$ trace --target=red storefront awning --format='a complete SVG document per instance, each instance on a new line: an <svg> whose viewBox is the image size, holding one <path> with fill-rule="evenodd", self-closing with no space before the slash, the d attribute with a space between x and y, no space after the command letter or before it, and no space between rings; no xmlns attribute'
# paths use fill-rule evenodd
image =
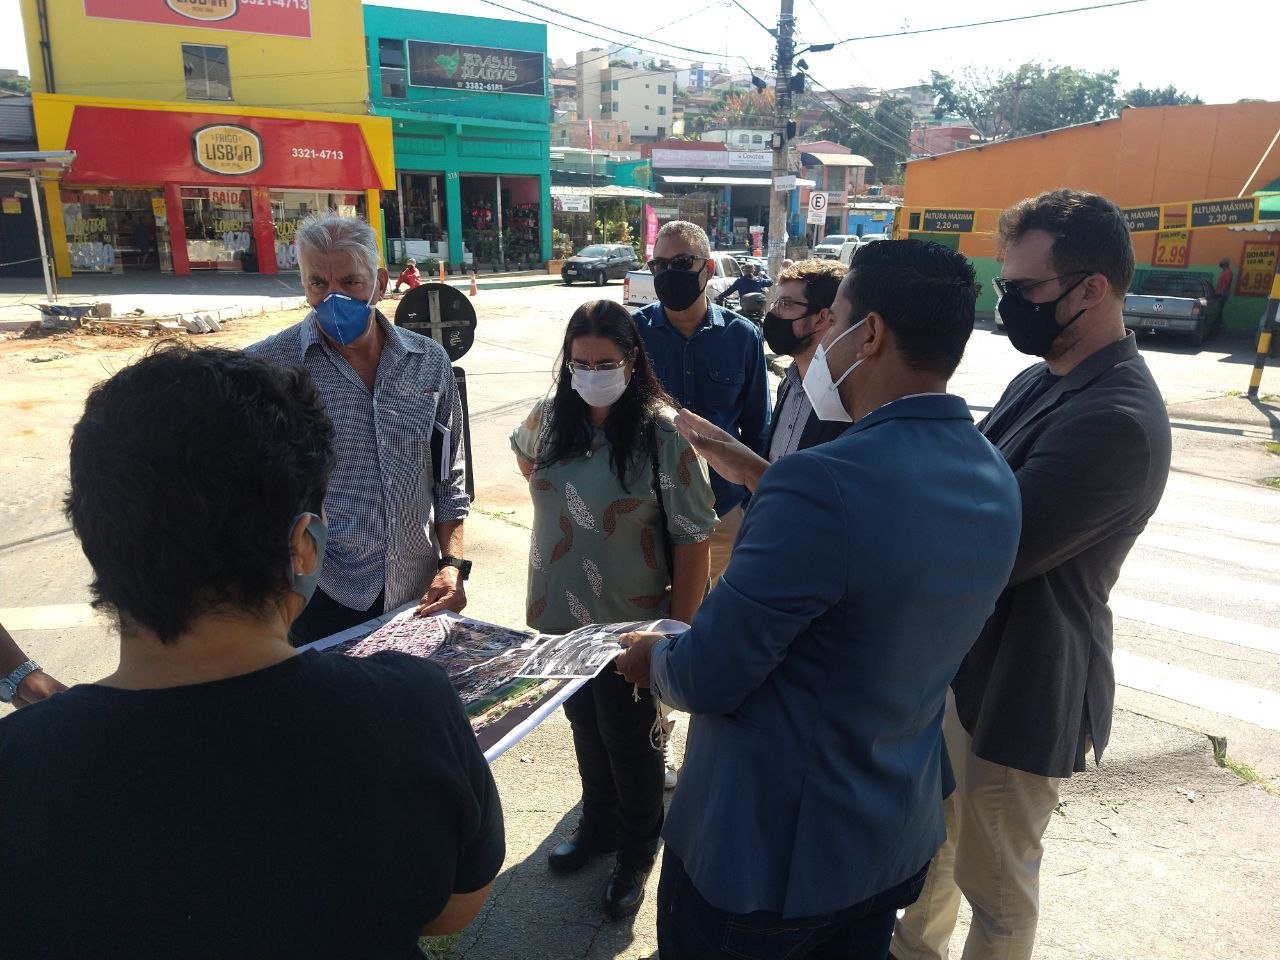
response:
<svg viewBox="0 0 1280 960"><path fill-rule="evenodd" d="M359 124L351 122L219 114L185 113L77 105L66 145L77 157L64 179L70 185L136 185L168 183L352 190L381 189L381 184Z"/></svg>

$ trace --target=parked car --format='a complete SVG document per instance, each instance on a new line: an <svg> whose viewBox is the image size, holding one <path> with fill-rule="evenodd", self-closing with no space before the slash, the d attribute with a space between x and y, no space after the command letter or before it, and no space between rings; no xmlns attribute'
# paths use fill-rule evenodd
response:
<svg viewBox="0 0 1280 960"><path fill-rule="evenodd" d="M652 273L646 268L629 271L624 279L623 300L625 304L647 304L657 301ZM714 257L715 273L707 283L706 294L713 301L742 274L741 266L737 259L730 256L718 255Z"/></svg>
<svg viewBox="0 0 1280 960"><path fill-rule="evenodd" d="M854 235L831 234L824 237L813 249L813 256L818 258L831 259L836 259L842 247L850 241L858 238Z"/></svg>
<svg viewBox="0 0 1280 960"><path fill-rule="evenodd" d="M593 244L584 248L563 263L561 273L563 284L570 285L576 280L593 282L598 286L603 286L611 279L624 279L629 271L639 269L639 262L633 247L625 244Z"/></svg>
<svg viewBox="0 0 1280 960"><path fill-rule="evenodd" d="M882 233L851 237L834 253L827 250L820 253L815 247L815 256L825 259L836 259L848 267L854 254L864 246L877 241L888 239L888 235Z"/></svg>
<svg viewBox="0 0 1280 960"><path fill-rule="evenodd" d="M1170 332L1187 334L1192 345L1197 347L1221 327L1223 300L1215 295L1212 284L1205 276L1191 273L1168 271L1154 271L1140 277L1136 289L1126 294L1123 311L1124 324L1127 328L1140 332Z"/></svg>

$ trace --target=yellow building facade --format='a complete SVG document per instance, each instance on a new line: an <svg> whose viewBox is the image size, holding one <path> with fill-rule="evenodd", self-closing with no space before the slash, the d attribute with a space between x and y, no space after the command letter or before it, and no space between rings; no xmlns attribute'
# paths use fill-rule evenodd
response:
<svg viewBox="0 0 1280 960"><path fill-rule="evenodd" d="M33 101L40 150L74 150L77 158L61 183L45 186L57 273L134 271L253 270L270 273L297 269L293 232L306 214L328 208L368 217L381 235L381 191L395 186L391 121L369 116L363 18L360 0L77 0L20 0L32 77Z"/></svg>

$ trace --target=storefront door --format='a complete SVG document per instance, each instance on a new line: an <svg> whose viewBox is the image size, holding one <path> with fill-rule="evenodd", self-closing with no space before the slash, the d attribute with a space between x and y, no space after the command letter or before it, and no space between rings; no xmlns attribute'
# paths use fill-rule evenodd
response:
<svg viewBox="0 0 1280 960"><path fill-rule="evenodd" d="M250 191L246 189L226 188L182 187L181 192L188 261L192 270L239 270L245 268L244 259L247 254L252 262L256 254L256 245L253 238Z"/></svg>

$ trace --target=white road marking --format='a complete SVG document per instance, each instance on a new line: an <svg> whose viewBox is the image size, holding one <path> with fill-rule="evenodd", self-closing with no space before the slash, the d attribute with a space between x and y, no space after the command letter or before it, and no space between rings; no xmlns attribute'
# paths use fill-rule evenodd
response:
<svg viewBox="0 0 1280 960"><path fill-rule="evenodd" d="M1220 642L1280 655L1280 630L1200 611L1112 593L1109 604L1115 616L1148 624Z"/></svg>
<svg viewBox="0 0 1280 960"><path fill-rule="evenodd" d="M1193 537L1154 529L1148 527L1140 536L1134 548L1138 552L1144 548L1172 552L1230 564L1280 569L1280 544L1246 543L1226 538L1197 536ZM1275 554L1274 558L1263 557L1263 553Z"/></svg>
<svg viewBox="0 0 1280 960"><path fill-rule="evenodd" d="M1280 694L1168 664L1122 650L1115 650L1113 656L1117 683L1126 687L1160 696L1259 726L1272 731L1280 731Z"/></svg>
<svg viewBox="0 0 1280 960"><path fill-rule="evenodd" d="M1253 487L1236 482L1209 479L1180 473L1172 472L1169 476L1165 497L1172 495L1190 499L1208 497L1218 500L1271 510L1280 510L1280 491L1259 486Z"/></svg>
<svg viewBox="0 0 1280 960"><path fill-rule="evenodd" d="M0 608L0 624L10 631L61 629L91 625L97 621L98 615L88 603L8 608Z"/></svg>
<svg viewBox="0 0 1280 960"><path fill-rule="evenodd" d="M1211 530L1247 540L1269 544L1273 544L1280 540L1280 521L1268 519L1247 519L1220 515L1202 507L1198 508L1183 509L1165 504L1158 509L1151 522L1158 527L1163 526L1186 527L1198 530Z"/></svg>
<svg viewBox="0 0 1280 960"><path fill-rule="evenodd" d="M1124 563L1118 587L1122 589L1131 589L1139 585L1150 588L1157 588L1171 596L1184 597L1188 594L1208 595L1215 598L1257 601L1266 604L1280 604L1280 582L1263 580L1259 571L1243 568L1238 575L1230 576L1139 560L1131 558Z"/></svg>

